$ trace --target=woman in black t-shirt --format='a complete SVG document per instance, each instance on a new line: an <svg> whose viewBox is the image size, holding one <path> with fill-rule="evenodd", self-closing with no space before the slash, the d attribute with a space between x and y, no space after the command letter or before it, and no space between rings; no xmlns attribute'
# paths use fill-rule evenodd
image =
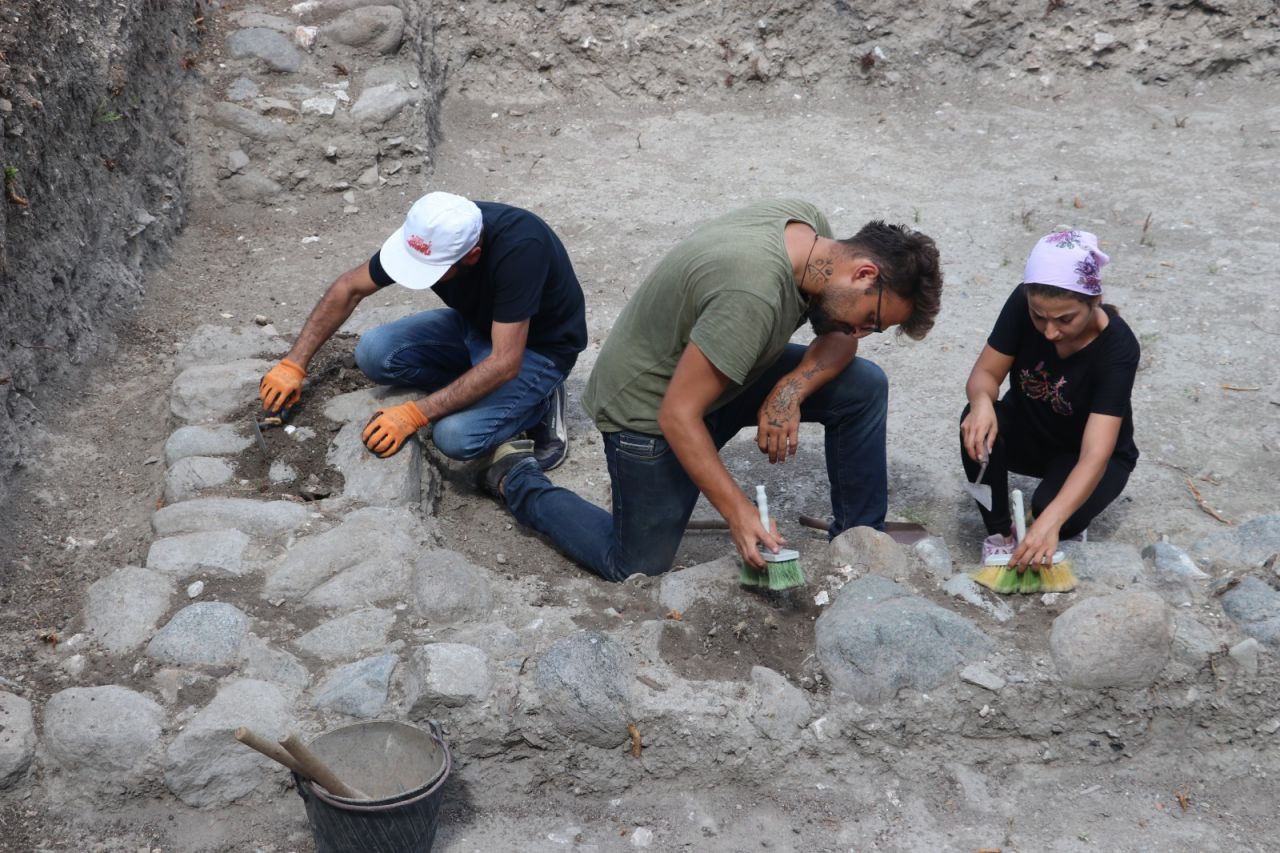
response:
<svg viewBox="0 0 1280 853"><path fill-rule="evenodd" d="M1130 396L1141 350L1134 335L1112 306L1103 306L1099 271L1108 261L1092 233L1071 230L1052 233L1039 241L1028 258L1022 282L1008 298L965 386L968 400L961 422L962 460L969 480L976 478L983 457L990 456L983 482L992 487L992 510L980 509L989 535L983 544L983 556L1010 554L1010 564L1019 568L1050 563L1061 538L1082 538L1091 520L1121 493L1139 455L1134 443ZM1031 500L1035 520L1021 542L1016 541L1009 504L1007 478L1010 471L1042 479ZM1007 375L1011 387L1001 400L998 392Z"/></svg>

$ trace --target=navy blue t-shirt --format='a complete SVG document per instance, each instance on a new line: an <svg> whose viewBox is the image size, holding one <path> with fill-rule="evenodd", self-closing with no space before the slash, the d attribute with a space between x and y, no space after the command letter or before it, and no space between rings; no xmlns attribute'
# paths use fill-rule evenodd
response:
<svg viewBox="0 0 1280 853"><path fill-rule="evenodd" d="M987 341L994 350L1015 359L1010 375L1010 388L1003 399L1012 403L1020 420L1048 452L1080 452L1087 417L1092 413L1121 417L1122 422L1113 456L1133 468L1139 456L1133 437L1133 422L1130 398L1140 356L1140 345L1129 327L1118 315L1110 314L1108 326L1084 348L1064 358L1058 356L1055 346L1036 330L1032 322L1024 287L1018 286L1007 300Z"/></svg>
<svg viewBox="0 0 1280 853"><path fill-rule="evenodd" d="M511 205L476 201L482 215L481 253L477 265L459 267L455 277L432 288L447 306L459 312L471 327L488 339L493 322L511 323L531 320L526 347L551 359L567 375L587 342L584 296L564 246L549 226L535 214ZM368 261L372 279L380 288L395 283L380 264L379 252Z"/></svg>

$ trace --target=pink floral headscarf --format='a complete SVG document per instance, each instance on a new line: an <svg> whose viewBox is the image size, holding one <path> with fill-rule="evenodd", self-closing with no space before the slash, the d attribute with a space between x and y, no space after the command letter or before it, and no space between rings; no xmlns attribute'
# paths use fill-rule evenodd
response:
<svg viewBox="0 0 1280 853"><path fill-rule="evenodd" d="M1099 249L1096 235L1090 232L1075 230L1065 230L1050 234L1038 241L1027 259L1023 278L1024 282L1055 286L1090 296L1097 296L1102 293L1100 269L1110 261L1109 257Z"/></svg>

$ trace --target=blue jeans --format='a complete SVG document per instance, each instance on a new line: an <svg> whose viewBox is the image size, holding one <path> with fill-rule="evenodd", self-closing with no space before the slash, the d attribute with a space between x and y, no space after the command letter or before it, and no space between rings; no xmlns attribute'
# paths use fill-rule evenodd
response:
<svg viewBox="0 0 1280 853"><path fill-rule="evenodd" d="M358 367L375 383L416 388L429 393L448 385L492 352L491 341L471 327L456 310L446 308L419 313L363 333L354 352ZM465 461L492 451L498 445L537 424L545 413L552 393L565 379L564 373L546 356L526 348L518 375L467 408L447 415L432 424L432 440L444 456Z"/></svg>
<svg viewBox="0 0 1280 853"><path fill-rule="evenodd" d="M699 492L662 436L623 431L602 434L612 489L612 514L567 490L553 485L532 459L523 460L511 469L504 482L504 499L518 521L548 536L557 549L605 579L619 582L635 572L655 575L670 569ZM887 377L876 364L860 358L802 403L802 420L825 425L825 452L834 518L828 532L831 538L853 525L883 529L887 505L886 421L888 389ZM759 408L780 378L797 366L806 348L792 343L769 370L727 405L704 418L718 449L743 428L756 425Z"/></svg>

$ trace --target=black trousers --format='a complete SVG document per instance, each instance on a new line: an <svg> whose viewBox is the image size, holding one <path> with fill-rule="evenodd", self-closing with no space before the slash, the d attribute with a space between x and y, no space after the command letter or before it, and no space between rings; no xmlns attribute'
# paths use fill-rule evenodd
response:
<svg viewBox="0 0 1280 853"><path fill-rule="evenodd" d="M1012 405L1002 399L994 403L998 424L998 432L983 481L992 488L992 510L979 509L988 533L1007 535L1014 529L1009 500L1008 474L1012 472L1042 479L1031 498L1031 512L1038 517L1059 492L1078 460L1080 453L1047 451L1019 420ZM1132 469L1130 464L1113 456L1108 462L1102 478L1092 494L1060 528L1060 539L1068 539L1085 530L1096 516L1122 493ZM967 478L971 483L981 467L966 454L961 440L961 457ZM966 404L961 419L968 415L970 407Z"/></svg>

